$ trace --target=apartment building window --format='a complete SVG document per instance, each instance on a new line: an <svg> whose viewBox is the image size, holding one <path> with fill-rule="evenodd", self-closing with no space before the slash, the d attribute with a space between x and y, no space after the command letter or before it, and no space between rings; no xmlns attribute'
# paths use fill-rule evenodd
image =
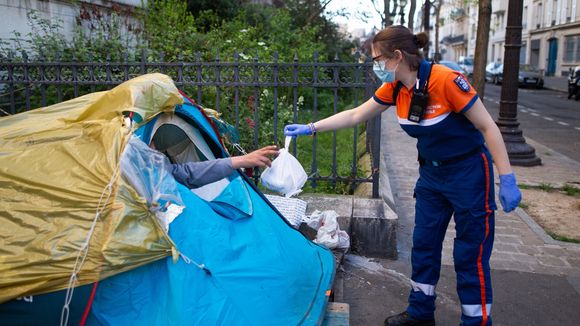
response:
<svg viewBox="0 0 580 326"><path fill-rule="evenodd" d="M526 42L522 42L522 45L520 49L520 58L519 60L520 64L525 64L526 62L527 44Z"/></svg>
<svg viewBox="0 0 580 326"><path fill-rule="evenodd" d="M522 26L523 30L527 30L527 24L528 16L527 18L528 12L528 6L524 6L522 18Z"/></svg>
<svg viewBox="0 0 580 326"><path fill-rule="evenodd" d="M569 36L566 36L564 40L564 62L580 62L580 35L573 35Z"/></svg>
<svg viewBox="0 0 580 326"><path fill-rule="evenodd" d="M571 22L573 14L572 12L573 6L573 0L566 0L566 7L565 11L566 19L566 23Z"/></svg>
<svg viewBox="0 0 580 326"><path fill-rule="evenodd" d="M558 2L557 0L553 0L552 7L551 18L551 22L550 26L552 26L556 25L558 8Z"/></svg>
<svg viewBox="0 0 580 326"><path fill-rule="evenodd" d="M536 23L536 28L540 28L543 27L543 7L542 3L539 3L536 7L535 19Z"/></svg>

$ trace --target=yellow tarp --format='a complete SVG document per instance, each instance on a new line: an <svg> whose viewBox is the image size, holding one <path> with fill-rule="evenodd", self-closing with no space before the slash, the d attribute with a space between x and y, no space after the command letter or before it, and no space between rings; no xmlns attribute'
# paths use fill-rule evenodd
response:
<svg viewBox="0 0 580 326"><path fill-rule="evenodd" d="M170 78L160 74L149 74L130 80L109 91L94 93L51 106L0 119L0 303L20 296L54 291L66 288L79 251L88 235L101 198L104 205L103 213L99 218L89 244L88 254L80 272L78 284L87 284L167 256L175 252L173 244L145 203L132 187L123 181L118 172L121 155L130 137L130 128L124 124L123 112L132 111L139 115L145 123L161 112L172 112L177 104L183 103L181 96Z"/></svg>

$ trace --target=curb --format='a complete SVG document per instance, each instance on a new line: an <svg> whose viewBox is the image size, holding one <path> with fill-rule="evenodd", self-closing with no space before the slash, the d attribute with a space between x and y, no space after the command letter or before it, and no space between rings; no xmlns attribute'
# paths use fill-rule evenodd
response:
<svg viewBox="0 0 580 326"><path fill-rule="evenodd" d="M553 239L549 234L547 234L545 230L539 225L521 208L517 207L514 212L529 226L531 230L543 240L545 244L559 245L563 247L569 247L580 248L580 244L576 243L566 242Z"/></svg>
<svg viewBox="0 0 580 326"><path fill-rule="evenodd" d="M569 91L558 88L547 86L544 85L543 88L548 90L555 91L567 94L568 92Z"/></svg>

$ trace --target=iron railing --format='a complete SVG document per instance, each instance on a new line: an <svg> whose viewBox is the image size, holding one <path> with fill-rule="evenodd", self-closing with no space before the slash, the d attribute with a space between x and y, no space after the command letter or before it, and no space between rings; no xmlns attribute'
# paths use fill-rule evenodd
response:
<svg viewBox="0 0 580 326"><path fill-rule="evenodd" d="M0 109L6 114L13 114L38 107L42 107L93 92L108 89L139 75L152 72L161 72L172 77L176 85L202 105L213 108L222 114L225 120L233 124L247 138L251 136L250 147L257 148L273 141L278 144L284 123L314 121L343 109L357 106L370 97L377 86L370 62L355 54L353 62L340 62L337 57L333 62L319 62L315 52L312 62L300 62L296 56L292 62L280 62L276 53L270 62L262 62L256 58L239 57L236 53L232 61L224 61L218 56L212 62L202 61L199 52L193 62L166 62L161 58L155 61L148 60L147 52L142 52L140 60L129 60L126 54L124 60L101 62L47 62L43 60L28 60L25 55L19 58L0 58ZM318 181L325 180L334 185L338 182L349 182L352 190L357 183L373 182L373 197L378 197L380 132L380 117L366 123L366 151L371 154L372 174L360 176L357 164L361 148L357 148L360 131L359 127L352 128L352 157L350 173L340 176L337 170L337 150L343 151L347 148L337 148L337 132L332 133L332 161L329 175L320 175L317 159L317 137L312 138L311 170L308 178L314 188ZM332 106L332 110L327 108L321 112L319 105ZM291 149L296 156L296 142ZM265 130L268 137L262 136Z"/></svg>

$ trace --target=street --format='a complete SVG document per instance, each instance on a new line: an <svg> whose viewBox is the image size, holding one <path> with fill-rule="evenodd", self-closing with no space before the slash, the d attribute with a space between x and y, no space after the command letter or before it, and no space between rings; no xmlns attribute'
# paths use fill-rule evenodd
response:
<svg viewBox="0 0 580 326"><path fill-rule="evenodd" d="M520 88L518 92L518 119L524 137L530 138L575 160L580 162L580 101L568 100L566 93L544 89ZM497 121L499 113L499 103L501 95L501 87L487 83L485 90L485 105L493 119Z"/></svg>

